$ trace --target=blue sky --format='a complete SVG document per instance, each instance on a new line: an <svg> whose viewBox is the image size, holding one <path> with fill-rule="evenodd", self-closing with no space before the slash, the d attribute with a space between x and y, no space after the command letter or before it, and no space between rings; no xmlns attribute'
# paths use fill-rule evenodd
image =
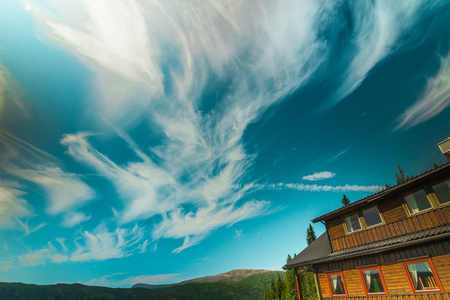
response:
<svg viewBox="0 0 450 300"><path fill-rule="evenodd" d="M379 190L387 182L393 183L397 162L410 174L418 174L446 161L435 144L450 136L450 5L448 1L241 1L105 1L2 0L0 10L0 280L42 284L79 282L92 285L127 286L137 283L168 283L240 269L281 269L288 254L298 253L306 246L305 235L309 220L339 207L344 192L353 202ZM322 224L313 225L318 235L325 231Z"/></svg>

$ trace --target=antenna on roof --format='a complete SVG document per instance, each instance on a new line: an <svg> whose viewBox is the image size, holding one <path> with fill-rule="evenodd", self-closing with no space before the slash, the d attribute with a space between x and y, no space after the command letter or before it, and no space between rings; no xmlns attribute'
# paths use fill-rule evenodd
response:
<svg viewBox="0 0 450 300"><path fill-rule="evenodd" d="M449 138L437 144L441 151L450 163L450 136Z"/></svg>

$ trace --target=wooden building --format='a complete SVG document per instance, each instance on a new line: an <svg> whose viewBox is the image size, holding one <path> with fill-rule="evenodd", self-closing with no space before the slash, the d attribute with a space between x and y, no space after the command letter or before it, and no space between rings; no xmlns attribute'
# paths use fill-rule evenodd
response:
<svg viewBox="0 0 450 300"><path fill-rule="evenodd" d="M316 218L312 222L323 222L327 231L282 268L287 269L295 269L298 273L311 271L315 272L316 284L321 299L341 298L352 299L375 299L379 300L402 299L443 299L450 300L450 162L401 183ZM297 289L300 282L297 275Z"/></svg>

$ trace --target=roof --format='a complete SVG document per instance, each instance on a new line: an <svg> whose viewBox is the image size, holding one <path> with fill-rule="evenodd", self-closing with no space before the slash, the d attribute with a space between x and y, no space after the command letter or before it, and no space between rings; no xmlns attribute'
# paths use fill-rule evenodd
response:
<svg viewBox="0 0 450 300"><path fill-rule="evenodd" d="M366 204L377 200L381 198L391 194L400 193L405 189L410 187L421 183L425 180L431 179L436 176L436 177L446 173L450 173L450 162L434 168L412 178L402 183L395 185L364 198L354 202L349 205L335 210L327 213L312 220L313 223L328 220L338 215L348 212Z"/></svg>
<svg viewBox="0 0 450 300"><path fill-rule="evenodd" d="M324 233L300 253L297 255L284 266L283 269L289 269L301 265L306 265L312 262L320 260L325 258L329 256L332 251L330 243L326 231Z"/></svg>
<svg viewBox="0 0 450 300"><path fill-rule="evenodd" d="M408 246L414 244L427 242L431 240L445 238L450 238L450 224L449 224L429 229L385 240L354 247L332 252L329 240L325 232L319 238L310 245L283 267L283 269L291 269L297 267L325 262L338 260L353 257L372 254L394 249Z"/></svg>

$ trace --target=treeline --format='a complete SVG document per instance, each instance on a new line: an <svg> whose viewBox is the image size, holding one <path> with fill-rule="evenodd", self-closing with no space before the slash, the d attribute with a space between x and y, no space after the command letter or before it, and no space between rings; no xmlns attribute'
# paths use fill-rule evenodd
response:
<svg viewBox="0 0 450 300"><path fill-rule="evenodd" d="M292 269L287 271L284 280L279 274L276 280L272 279L270 287L265 287L263 300L298 300L298 296L295 271L296 270ZM299 277L302 289L302 298L305 300L316 300L318 299L316 286L314 277L314 273L310 273L300 274ZM316 235L311 224L307 227L306 235L306 239L308 246L316 239ZM290 254L288 254L286 262L287 264L292 258Z"/></svg>

